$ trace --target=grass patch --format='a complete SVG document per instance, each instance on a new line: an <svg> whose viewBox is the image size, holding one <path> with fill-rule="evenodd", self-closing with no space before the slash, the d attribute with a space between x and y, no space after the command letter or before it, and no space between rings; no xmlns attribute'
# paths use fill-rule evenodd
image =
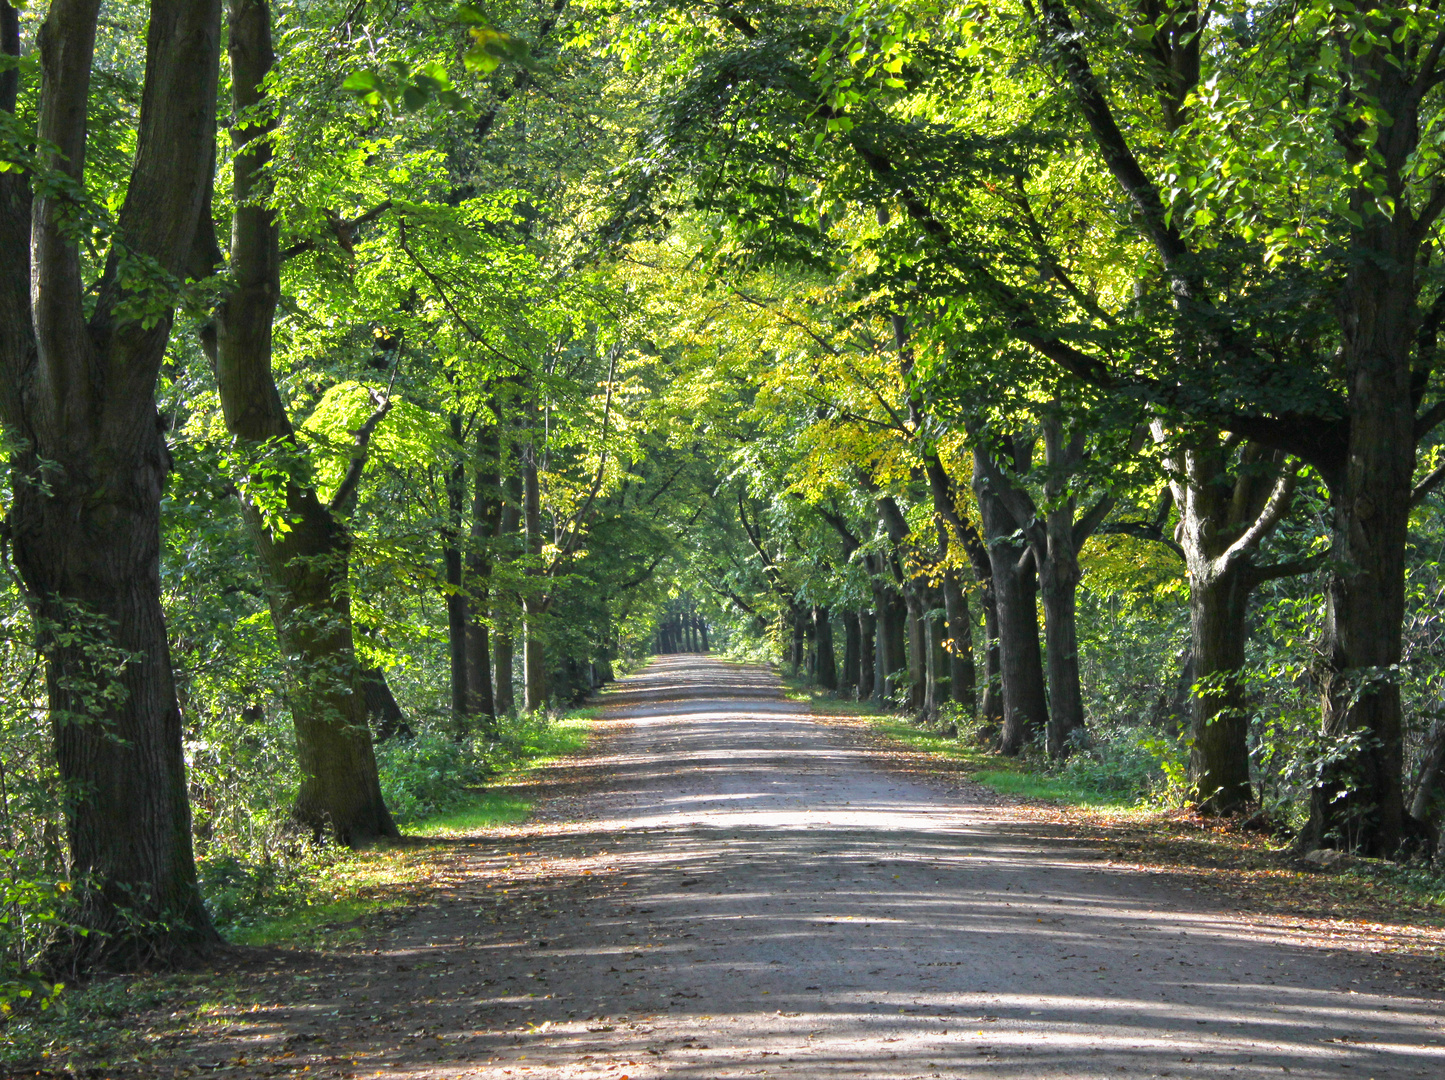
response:
<svg viewBox="0 0 1445 1080"><path fill-rule="evenodd" d="M247 946L260 946L280 944L300 944L314 939L323 927L335 927L340 924L353 923L372 913L385 909L386 901L356 897L325 903L321 903L256 920L243 928L231 931L232 943Z"/></svg>
<svg viewBox="0 0 1445 1080"><path fill-rule="evenodd" d="M392 786L411 796L407 805L419 811L399 818L405 841L355 853L329 845L299 845L273 852L260 863L222 856L202 864L207 896L219 926L229 941L248 946L276 945L315 948L333 947L365 935L367 918L416 902L430 890L439 849L447 841L527 820L533 804L505 790L529 772L586 747L597 709L582 709L558 718L520 717L508 726L502 738L486 745L487 754L461 760L441 754L418 753L394 763ZM446 752L454 745L439 743Z"/></svg>
<svg viewBox="0 0 1445 1080"><path fill-rule="evenodd" d="M528 728L511 749L510 767L503 772L496 782L503 782L519 773L550 763L556 759L584 750L590 737L590 727L600 714L600 707L590 707L573 711L545 725Z"/></svg>
<svg viewBox="0 0 1445 1080"><path fill-rule="evenodd" d="M1107 792L1086 788L1056 777L1027 771L1006 771L982 770L971 774L971 779L996 793L1080 806L1132 809L1138 805L1138 799L1116 792Z"/></svg>
<svg viewBox="0 0 1445 1080"><path fill-rule="evenodd" d="M905 744L914 749L942 756L965 763L974 777L978 774L972 770L1019 771L1024 767L1021 762L987 750L969 741L946 737L936 732L923 728L897 716L877 714L873 709L862 709L856 714L869 717L872 728L889 738Z"/></svg>
<svg viewBox="0 0 1445 1080"><path fill-rule="evenodd" d="M254 898L251 904L233 912L220 926L227 938L234 943L249 946L281 945L312 948L334 947L360 936L362 928L356 924L368 917L412 902L429 887L432 875L430 852L423 846L407 844L353 852L331 846L315 849L301 865L292 867L284 883Z"/></svg>
<svg viewBox="0 0 1445 1080"><path fill-rule="evenodd" d="M1134 792L1096 788L1070 777L1057 775L1036 765L1024 757L1009 757L981 746L971 739L948 737L896 715L880 713L872 703L835 699L825 692L788 679L790 699L811 702L816 713L864 717L874 731L911 749L962 763L966 775L975 782L999 794L1083 807L1131 810L1138 806L1139 796Z"/></svg>
<svg viewBox="0 0 1445 1080"><path fill-rule="evenodd" d="M456 808L438 813L408 825L404 831L407 835L421 837L452 837L468 835L477 831L523 822L530 814L533 805L528 801L494 792L482 791L473 801Z"/></svg>

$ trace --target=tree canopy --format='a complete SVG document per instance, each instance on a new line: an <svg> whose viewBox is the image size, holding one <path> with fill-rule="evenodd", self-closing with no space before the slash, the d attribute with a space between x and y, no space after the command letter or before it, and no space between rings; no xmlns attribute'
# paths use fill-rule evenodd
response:
<svg viewBox="0 0 1445 1080"><path fill-rule="evenodd" d="M0 847L14 879L68 883L84 962L131 965L207 951L217 941L208 875L219 859L250 859L297 833L357 846L392 837L422 803L415 762L434 759L458 789L528 720L574 705L650 654L698 649L776 662L791 675L1007 754L1092 764L1146 794L1213 815L1253 815L1283 840L1389 857L1438 852L1445 801L1445 719L1440 710L1441 374L1445 18L1433 5L1291 0L1218 6L1183 0L675 4L664 0L407 0L0 0L0 415L7 454Z"/></svg>

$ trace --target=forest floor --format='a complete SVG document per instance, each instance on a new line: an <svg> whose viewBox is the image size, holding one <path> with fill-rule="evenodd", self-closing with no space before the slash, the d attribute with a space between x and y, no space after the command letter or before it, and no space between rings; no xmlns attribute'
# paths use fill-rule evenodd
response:
<svg viewBox="0 0 1445 1080"><path fill-rule="evenodd" d="M520 795L538 804L532 821L428 846L431 873L415 904L366 919L340 945L314 952L240 951L224 971L182 977L163 992L137 991L117 1015L145 1049L48 1074L123 1077L529 1078L791 1077L886 1078L939 1077L1438 1077L1445 1074L1445 994L1440 956L1445 937L1427 910L1400 910L1330 874L1305 874L1246 844L1180 823L1146 823L1040 806L996 796L930 756L901 748L857 717L813 715L764 670L688 656L662 658L609 694L589 752L538 771Z"/></svg>

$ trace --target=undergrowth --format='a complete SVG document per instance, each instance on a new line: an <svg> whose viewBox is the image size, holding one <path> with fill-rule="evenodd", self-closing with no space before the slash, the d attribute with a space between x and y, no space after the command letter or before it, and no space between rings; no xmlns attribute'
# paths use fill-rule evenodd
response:
<svg viewBox="0 0 1445 1080"><path fill-rule="evenodd" d="M201 860L202 886L218 927L227 938L244 945L294 943L325 928L408 902L411 886L425 877L426 854L415 846L428 838L447 839L526 819L532 804L494 790L529 770L585 747L592 710L580 710L563 715L529 714L503 719L498 730L461 742L433 732L391 741L377 750L383 793L407 842L356 853L331 844L291 843L267 851L262 859L249 861L227 854Z"/></svg>
<svg viewBox="0 0 1445 1080"><path fill-rule="evenodd" d="M227 941L240 946L337 947L363 936L373 918L414 901L430 886L437 848L434 843L525 820L532 804L498 790L537 766L585 748L592 709L559 716L526 715L505 720L500 732L460 744L432 733L383 745L377 752L384 792L403 832L404 841L358 852L278 832L244 852L213 847L197 860L203 894L215 924ZM224 993L224 980L198 976L107 977L51 995L51 984L21 996L31 984L4 972L25 970L13 957L9 969L0 966L0 1009L0 1076L21 1064L65 1074L69 1062L80 1060L103 1070L109 1063L135 1062L145 1043L120 1021L138 1011L164 1004L192 1009L202 1002L183 999ZM9 925L0 911L0 940Z"/></svg>

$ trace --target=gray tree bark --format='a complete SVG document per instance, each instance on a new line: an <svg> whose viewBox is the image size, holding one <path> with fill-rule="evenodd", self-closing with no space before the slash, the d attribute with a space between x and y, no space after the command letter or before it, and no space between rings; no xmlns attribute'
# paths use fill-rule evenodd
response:
<svg viewBox="0 0 1445 1080"><path fill-rule="evenodd" d="M1190 589L1191 643L1194 689L1189 698L1190 736L1190 778L1195 806L1205 814L1231 814L1246 808L1254 800L1249 771L1248 720L1241 677L1248 634L1246 621L1250 595L1259 582L1304 569L1297 564L1256 565L1260 545L1289 513L1296 469L1287 467L1284 455L1249 443L1237 452L1217 436L1204 435L1174 449L1169 459L1174 501L1181 521L1175 535L1184 553ZM1156 441L1168 438L1161 425L1154 425Z"/></svg>
<svg viewBox="0 0 1445 1080"><path fill-rule="evenodd" d="M857 701L866 701L873 697L875 672L876 616L874 612L865 610L858 613L858 633L859 639L856 694Z"/></svg>
<svg viewBox="0 0 1445 1080"><path fill-rule="evenodd" d="M950 569L944 573L943 590L947 628L950 693L951 699L962 707L965 714L971 717L975 714L977 705L975 660L973 650L973 627L966 594L962 588L957 573Z"/></svg>
<svg viewBox="0 0 1445 1080"><path fill-rule="evenodd" d="M856 691L858 677L859 657L859 617L857 612L845 611L841 619L844 629L844 658L839 677L839 690L845 692Z"/></svg>
<svg viewBox="0 0 1445 1080"><path fill-rule="evenodd" d="M489 730L495 731L497 709L494 695L490 637L488 621L492 591L491 578L493 551L502 513L500 466L500 440L497 426L481 423L478 428L475 443L477 462L471 504L470 547L467 558L466 621L467 684L472 715L479 717Z"/></svg>
<svg viewBox="0 0 1445 1080"><path fill-rule="evenodd" d="M292 810L296 821L318 833L325 831L352 847L399 834L382 799L353 634L349 587L350 535L343 519L355 497L371 432L385 415L386 401L357 433L352 465L330 505L323 504L314 488L295 480L300 450L274 380L272 364L272 325L280 294L279 227L268 204L271 118L233 124L233 209L230 266L234 287L215 314L216 381L228 430L268 467L242 478L242 517L259 556L262 578L287 671L288 692L303 779ZM235 116L254 116L266 108L264 81L274 64L269 9L265 0L231 0L228 26ZM285 508L286 528L275 528L265 507L278 495ZM278 456L285 479L272 480Z"/></svg>
<svg viewBox="0 0 1445 1080"><path fill-rule="evenodd" d="M1039 637L1036 602L1037 588L1032 553L1026 544L1015 538L1014 521L993 490L981 452L975 452L974 485L988 546L997 618L1003 713L1000 748L1005 754L1016 755L1039 733L1048 729L1048 707Z"/></svg>
<svg viewBox="0 0 1445 1080"><path fill-rule="evenodd" d="M523 670L524 706L529 712L544 708L549 702L545 649L542 639L542 622L545 616L546 600L541 593L544 571L540 564L543 542L540 517L540 492L535 443L530 441L522 447L521 461L523 484L523 524L526 552L529 560L526 570L529 585L523 596L524 640Z"/></svg>
<svg viewBox="0 0 1445 1080"><path fill-rule="evenodd" d="M838 689L838 678L832 631L831 618L828 608L821 606L813 606L812 613L815 645L817 658L817 684L825 689L834 690Z"/></svg>
<svg viewBox="0 0 1445 1080"><path fill-rule="evenodd" d="M988 488L1031 550L1045 613L1049 719L1046 742L1049 755L1056 758L1065 755L1085 726L1079 670L1076 610L1076 593L1081 576L1077 557L1084 543L1103 521L1115 502L1110 495L1101 496L1087 512L1079 516L1076 499L1070 491L1072 478L1083 458L1084 441L1082 429L1068 436L1057 404L1045 410L1041 420L1047 470L1044 486L1046 510L1040 513L1031 496L1013 478L1028 472L1027 454L1014 439L1014 469L1012 473L985 447L976 452L976 462L982 467Z"/></svg>
<svg viewBox="0 0 1445 1080"><path fill-rule="evenodd" d="M454 410L448 417L454 452L459 456L447 470L445 479L446 519L441 532L447 618L451 718L455 739L462 740L469 734L472 693L469 687L468 612L462 540L467 509L466 467L461 458L464 417Z"/></svg>
<svg viewBox="0 0 1445 1080"><path fill-rule="evenodd" d="M978 702L980 718L986 730L1000 731L1003 724L1002 682L997 610L989 549L975 526L959 509L955 486L936 451L926 448L923 456L935 510L948 526L949 544L958 544L966 557L980 588L985 627L985 682L982 700ZM949 615L951 634L956 641L969 641L965 672L955 672L963 677L955 686L955 693L966 693L969 697L956 699L971 704L977 700L976 671L972 654L972 625L961 583L954 578L952 587L958 591L953 603L960 616ZM955 652L956 664L963 663L960 649Z"/></svg>
<svg viewBox="0 0 1445 1080"><path fill-rule="evenodd" d="M49 182L32 202L31 177L13 170L0 174L0 419L19 444L11 456L12 502L6 523L10 547L36 624L58 769L70 799L64 822L74 876L96 886L79 899L76 918L93 933L76 943L81 963L134 966L207 951L217 941L196 884L181 723L160 597L160 501L169 465L153 394L172 326L171 298L134 292L122 273L122 240L112 247L100 280L85 282L67 194ZM123 238L125 254L149 260L167 277L184 277L210 189L220 39L220 0L152 0L133 170L119 211L117 237ZM99 0L53 0L39 39L38 145L46 165L76 184L83 183L90 88ZM0 3L0 43L9 56L21 49L15 9ZM19 70L0 76L0 109L13 113L19 88Z"/></svg>

